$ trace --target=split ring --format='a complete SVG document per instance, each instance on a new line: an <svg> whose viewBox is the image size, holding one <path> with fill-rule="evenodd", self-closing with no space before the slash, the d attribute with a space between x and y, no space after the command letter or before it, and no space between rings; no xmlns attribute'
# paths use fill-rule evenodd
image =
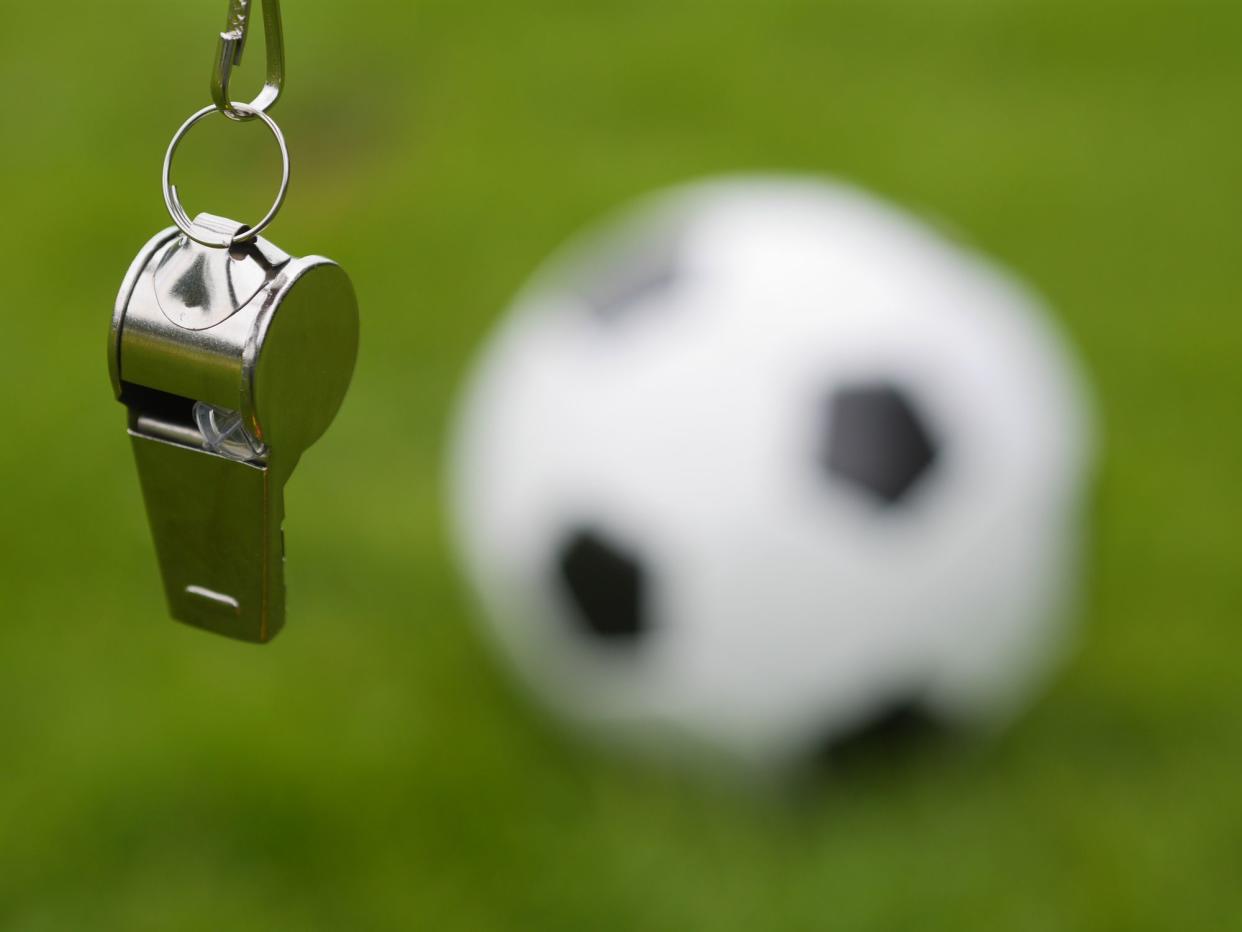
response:
<svg viewBox="0 0 1242 932"><path fill-rule="evenodd" d="M205 246L213 248L227 248L253 239L272 222L282 205L287 192L290 172L290 160L284 135L272 118L263 110L249 104L233 102L231 107L248 119L257 117L266 125L275 139L280 151L282 162L281 182L277 196L268 212L259 222L230 237L204 238L201 231L196 232L180 201L176 186L171 183L171 169L174 156L181 141L192 127L203 118L213 113L222 112L213 104L205 107L191 115L180 127L171 140L163 162L162 181L164 200L169 213L176 226L189 238Z"/></svg>

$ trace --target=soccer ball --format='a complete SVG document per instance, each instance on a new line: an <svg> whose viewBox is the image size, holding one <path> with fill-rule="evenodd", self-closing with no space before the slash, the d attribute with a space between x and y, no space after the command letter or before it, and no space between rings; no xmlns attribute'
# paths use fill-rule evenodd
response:
<svg viewBox="0 0 1242 932"><path fill-rule="evenodd" d="M743 763L780 766L864 732L910 717L952 725L1004 723L1061 653L1078 574L1081 514L1091 458L1089 419L1081 373L1038 301L1003 272L892 206L848 186L805 178L737 177L696 183L655 196L572 244L535 276L481 357L461 409L451 473L460 551L496 644L549 707L593 733L636 747L709 750Z"/></svg>

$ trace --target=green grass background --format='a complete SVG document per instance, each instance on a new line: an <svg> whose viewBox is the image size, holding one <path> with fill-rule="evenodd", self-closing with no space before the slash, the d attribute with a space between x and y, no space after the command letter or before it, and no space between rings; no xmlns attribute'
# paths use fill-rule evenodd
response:
<svg viewBox="0 0 1242 932"><path fill-rule="evenodd" d="M334 256L352 273L362 302L363 345L353 390L335 426L303 461L288 490L289 626L269 648L239 645L167 622L120 408L110 397L103 346L115 291L135 251L166 222L157 181L162 152L177 123L202 103L223 1L6 3L0 45L4 363L0 367L0 928L6 930L533 929L1149 930L1242 927L1242 545L1242 317L1238 304L1242 143L1242 7L1234 2L670 0L285 3L289 88L277 111L295 156L293 190L270 236L284 249ZM524 704L476 638L446 540L440 468L455 393L472 350L536 261L581 223L638 192L702 173L749 168L831 171L939 217L1034 281L1055 303L1093 371L1107 431L1089 621L1076 660L1032 712L997 743L824 784L799 802L753 802L583 754ZM211 120L187 142L177 171L188 207L253 218L267 205L275 163L261 128ZM264 55L256 36L246 68L252 86Z"/></svg>

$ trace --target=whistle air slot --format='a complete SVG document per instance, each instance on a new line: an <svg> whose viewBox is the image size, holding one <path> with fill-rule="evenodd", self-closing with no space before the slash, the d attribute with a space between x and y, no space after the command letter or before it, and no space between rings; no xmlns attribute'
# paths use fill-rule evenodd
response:
<svg viewBox="0 0 1242 932"><path fill-rule="evenodd" d="M242 416L237 412L174 394L123 382L122 399L130 411L130 430L134 434L216 454L240 462L261 463L266 460L267 448L247 431Z"/></svg>
<svg viewBox="0 0 1242 932"><path fill-rule="evenodd" d="M195 425L193 414L194 400L177 395L138 385L122 382L121 400L129 409L129 424L131 432L141 434L195 448L202 448L202 437Z"/></svg>

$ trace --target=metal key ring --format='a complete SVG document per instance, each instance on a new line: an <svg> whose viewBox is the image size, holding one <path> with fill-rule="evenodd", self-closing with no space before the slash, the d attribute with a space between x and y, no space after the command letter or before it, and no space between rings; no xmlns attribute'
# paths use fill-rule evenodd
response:
<svg viewBox="0 0 1242 932"><path fill-rule="evenodd" d="M169 145L163 162L162 177L164 200L169 213L175 224L186 236L202 245L213 248L227 248L253 239L272 222L283 204L289 183L290 163L288 151L283 133L273 119L262 110L247 104L232 102L233 109L249 117L257 117L267 126L278 144L282 161L282 175L278 194L267 214L257 223L238 234L227 238L209 239L196 232L180 201L176 186L171 184L171 170L173 158L180 143L189 130L199 121L210 114L222 112L213 104L205 107L191 115L178 129Z"/></svg>

